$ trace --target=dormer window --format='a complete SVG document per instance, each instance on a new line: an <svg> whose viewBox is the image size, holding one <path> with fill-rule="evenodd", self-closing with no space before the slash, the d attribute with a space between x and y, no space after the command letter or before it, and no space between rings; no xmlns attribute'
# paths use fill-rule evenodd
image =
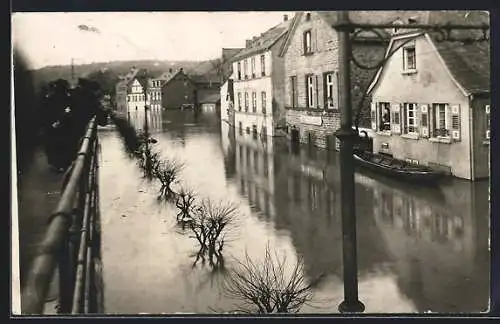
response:
<svg viewBox="0 0 500 324"><path fill-rule="evenodd" d="M311 17L311 13L307 12L309 13L306 13L306 18L305 16L306 21L310 21Z"/></svg>

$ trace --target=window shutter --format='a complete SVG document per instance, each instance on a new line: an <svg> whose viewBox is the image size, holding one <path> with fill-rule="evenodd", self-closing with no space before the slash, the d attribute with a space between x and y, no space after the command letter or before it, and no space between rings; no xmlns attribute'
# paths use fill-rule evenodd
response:
<svg viewBox="0 0 500 324"><path fill-rule="evenodd" d="M451 115L450 113L451 119L451 136L453 140L458 141L459 141L461 136L460 132L461 128L460 111L460 105L451 105Z"/></svg>
<svg viewBox="0 0 500 324"><path fill-rule="evenodd" d="M311 34L312 42L312 46L313 52L317 52L319 51L318 46L317 35L317 31L316 29L312 29L311 31L312 35Z"/></svg>
<svg viewBox="0 0 500 324"><path fill-rule="evenodd" d="M429 137L429 115L428 106L429 105L425 104L420 106L420 133L422 137L427 138Z"/></svg>
<svg viewBox="0 0 500 324"><path fill-rule="evenodd" d="M372 130L376 131L377 129L377 119L376 104L377 103L373 102L371 104L371 126Z"/></svg>
<svg viewBox="0 0 500 324"><path fill-rule="evenodd" d="M315 77L315 84L316 104L317 108L320 108L319 97L319 78L317 74Z"/></svg>
<svg viewBox="0 0 500 324"><path fill-rule="evenodd" d="M306 100L305 107L309 108L309 97L308 80L308 75L306 74L304 79L305 81L305 91L306 95L305 98Z"/></svg>
<svg viewBox="0 0 500 324"><path fill-rule="evenodd" d="M392 130L394 133L399 134L401 133L401 124L402 116L400 106L399 104L393 104L391 105L392 119L391 117Z"/></svg>
<svg viewBox="0 0 500 324"><path fill-rule="evenodd" d="M323 73L323 103L324 109L328 109L329 107L328 108L327 91L327 73Z"/></svg>
<svg viewBox="0 0 500 324"><path fill-rule="evenodd" d="M485 137L486 139L490 139L490 130L488 126L488 120L490 120L490 105L486 105L485 108L485 115L486 119L487 119L485 124L486 128L485 133Z"/></svg>

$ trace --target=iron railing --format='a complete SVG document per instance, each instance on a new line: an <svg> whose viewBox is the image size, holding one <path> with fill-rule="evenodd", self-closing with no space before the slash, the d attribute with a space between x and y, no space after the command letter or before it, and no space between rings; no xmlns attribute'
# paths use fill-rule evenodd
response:
<svg viewBox="0 0 500 324"><path fill-rule="evenodd" d="M100 258L100 226L98 172L98 142L96 117L93 117L87 127L85 135L81 140L78 154L71 167L65 175L63 183L62 194L56 209L51 216L45 235L39 247L38 253L33 260L21 298L22 314L43 314L50 283L58 277L58 314L71 314L94 313L100 312L101 290L99 284L101 275L96 271Z"/></svg>

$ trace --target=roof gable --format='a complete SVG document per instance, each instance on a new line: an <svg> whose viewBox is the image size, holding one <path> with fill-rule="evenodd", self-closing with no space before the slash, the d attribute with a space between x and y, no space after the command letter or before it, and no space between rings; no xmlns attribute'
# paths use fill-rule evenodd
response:
<svg viewBox="0 0 500 324"><path fill-rule="evenodd" d="M427 33L420 32L397 37L392 39L386 53L386 57L390 54L394 46L395 42L405 38L414 38L424 36L435 49L438 56L448 71L452 80L456 83L457 87L466 95L482 93L489 93L491 85L490 76L490 45L489 41L468 42L448 41L437 41L434 35ZM384 65L377 72L376 76L372 83L369 87L368 92L373 92L379 82L383 73Z"/></svg>

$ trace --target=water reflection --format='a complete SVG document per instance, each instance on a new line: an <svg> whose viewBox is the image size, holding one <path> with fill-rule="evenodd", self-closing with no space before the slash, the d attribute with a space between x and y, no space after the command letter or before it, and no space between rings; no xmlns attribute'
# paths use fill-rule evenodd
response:
<svg viewBox="0 0 500 324"><path fill-rule="evenodd" d="M304 259L306 276L312 279L325 272L325 280L315 289L318 308L304 307L301 312L337 312L337 306L343 299L342 270L342 241L340 207L340 177L338 153L301 146L293 150L285 141L236 131L225 123L218 124L201 118L195 119L191 111L151 114L150 130L159 132L156 148L166 155L180 157L185 164L181 180L200 195L216 199L229 199L240 204L239 231L224 252L227 269L231 268L234 258L242 259L247 251L252 258L261 258L268 242L293 262L299 256ZM489 229L488 186L487 182L471 183L457 180L434 189L415 187L367 173L356 173L356 207L358 234L359 296L366 306L366 312L471 312L486 309L489 292L489 260L488 243ZM158 206L155 202L156 189L137 181L135 167L120 159L121 147L111 132L102 137L103 157L101 177L102 212L106 217L103 230L103 249L107 251L106 268L107 309L114 311L150 312L209 312L213 309L228 310L233 309L233 301L224 297L219 284L204 284L210 276L209 270L201 267L187 271L193 261L190 256L194 249L191 238L175 234L175 206ZM134 116L137 127L141 127L141 116ZM119 174L131 174L123 178Z"/></svg>
<svg viewBox="0 0 500 324"><path fill-rule="evenodd" d="M376 274L398 286L395 299L408 311L461 312L478 312L487 309L489 293L489 256L488 247L489 225L488 182L473 183L457 180L436 188L421 188L371 174L356 173L356 208L358 223L358 260L360 287L373 281ZM320 150L305 146L294 149L281 140L268 139L264 142L252 138L250 134L235 133L235 152L236 176L239 180L240 192L257 211L255 216L268 215L265 220L272 219L277 235L289 235L298 254L303 255L310 279L326 271L334 280L342 280L342 258L340 208L340 177L338 156L336 152ZM270 215L262 211L262 197L272 198L264 203L272 211ZM410 301L411 306L405 308L402 304L404 300ZM271 166L266 175L263 161ZM360 296L370 299L360 288ZM226 156L232 154L230 149L225 149ZM221 136L229 134L224 128ZM226 146L233 142L225 139ZM329 294L320 289L321 295Z"/></svg>

